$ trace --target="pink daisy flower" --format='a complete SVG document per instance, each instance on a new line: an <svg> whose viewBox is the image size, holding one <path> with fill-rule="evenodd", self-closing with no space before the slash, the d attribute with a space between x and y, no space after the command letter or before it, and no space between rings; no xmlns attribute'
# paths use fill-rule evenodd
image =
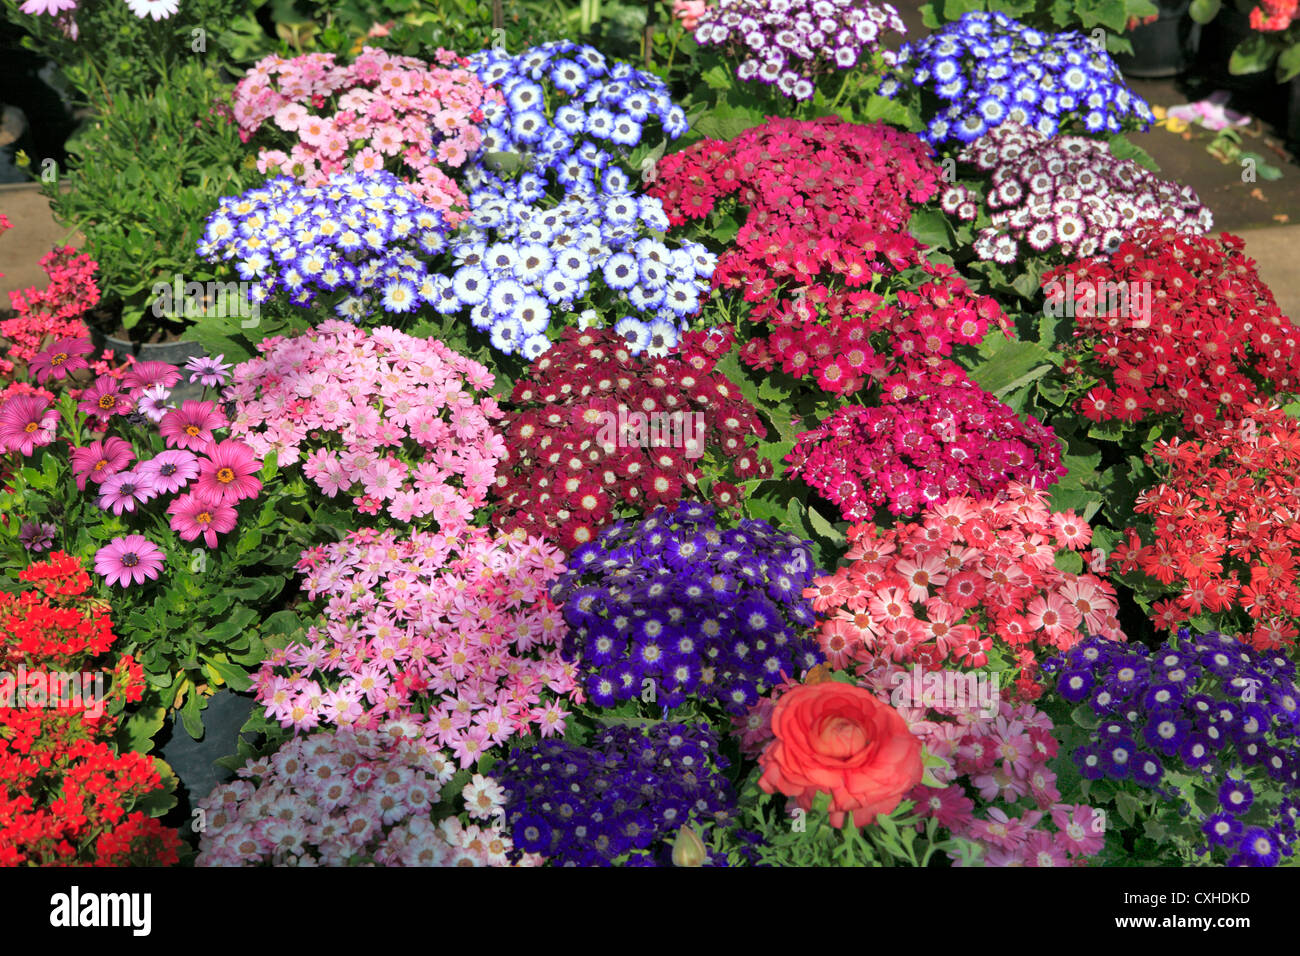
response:
<svg viewBox="0 0 1300 956"><path fill-rule="evenodd" d="M50 347L34 356L30 361L28 367L39 383L45 383L49 378L62 379L73 371L88 368L88 364L84 356L92 352L93 347L88 339L80 338L64 338L53 343Z"/></svg>
<svg viewBox="0 0 1300 956"><path fill-rule="evenodd" d="M164 384L159 383L143 390L137 398L137 411L156 424L160 423L162 419L172 407L166 403L171 393Z"/></svg>
<svg viewBox="0 0 1300 956"><path fill-rule="evenodd" d="M115 538L95 554L95 572L105 577L106 584L128 586L132 583L139 584L158 577L165 562L165 556L159 548L142 535L134 534Z"/></svg>
<svg viewBox="0 0 1300 956"><path fill-rule="evenodd" d="M162 452L151 459L140 462L136 469L137 473L148 475L152 480L159 494L170 494L178 491L199 475L198 458L189 451L173 449Z"/></svg>
<svg viewBox="0 0 1300 956"><path fill-rule="evenodd" d="M87 478L99 485L108 477L126 468L135 457L130 443L118 437L111 437L93 442L89 445L72 449L70 457L78 489L85 491Z"/></svg>
<svg viewBox="0 0 1300 956"><path fill-rule="evenodd" d="M25 457L30 456L36 448L50 444L54 440L58 419L56 410L49 405L48 399L38 395L19 394L11 397L0 406L0 450L7 452L17 451Z"/></svg>
<svg viewBox="0 0 1300 956"><path fill-rule="evenodd" d="M78 407L80 411L106 421L116 415L125 415L132 410L133 404L126 394L121 391L121 384L109 376L105 375L96 380L83 394Z"/></svg>
<svg viewBox="0 0 1300 956"><path fill-rule="evenodd" d="M231 531L237 523L237 512L229 504L215 503L200 495L187 493L174 499L166 511L171 516L170 525L184 541L193 541L201 535L209 548L217 548L217 534Z"/></svg>
<svg viewBox="0 0 1300 956"><path fill-rule="evenodd" d="M123 386L130 390L151 388L157 384L169 388L181 379L181 373L176 367L168 363L157 361L135 363L122 379Z"/></svg>
<svg viewBox="0 0 1300 956"><path fill-rule="evenodd" d="M214 402L188 400L183 402L180 408L168 411L161 420L159 430L168 446L182 448L201 453L214 441L213 429L223 427L227 422Z"/></svg>
<svg viewBox="0 0 1300 956"><path fill-rule="evenodd" d="M187 362L185 368L192 373L190 377L190 382L198 382L206 387L222 387L229 379L229 371L233 366L229 363L223 363L224 354L213 357L192 357Z"/></svg>
<svg viewBox="0 0 1300 956"><path fill-rule="evenodd" d="M120 515L125 511L134 511L136 502L144 503L157 496L157 490L149 474L141 474L136 470L117 473L108 477L100 485L99 507L104 510L112 510L115 515Z"/></svg>
<svg viewBox="0 0 1300 956"><path fill-rule="evenodd" d="M209 447L206 458L200 459L200 469L196 487L197 492L215 502L232 504L246 498L257 497L263 484L255 475L260 466L251 448L243 443L229 438Z"/></svg>

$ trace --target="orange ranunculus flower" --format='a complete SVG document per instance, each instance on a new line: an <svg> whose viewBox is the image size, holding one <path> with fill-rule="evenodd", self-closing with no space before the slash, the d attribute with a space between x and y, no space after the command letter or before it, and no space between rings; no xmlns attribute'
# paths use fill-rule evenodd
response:
<svg viewBox="0 0 1300 956"><path fill-rule="evenodd" d="M758 758L763 772L759 784L766 793L780 792L794 798L800 807L808 811L819 791L831 795L830 822L840 828L849 814L858 827L873 822L878 814L891 812L901 801L903 794L919 783L923 775L922 746L898 712L864 688L832 681L798 686L784 694L774 705L770 726L775 737Z"/></svg>

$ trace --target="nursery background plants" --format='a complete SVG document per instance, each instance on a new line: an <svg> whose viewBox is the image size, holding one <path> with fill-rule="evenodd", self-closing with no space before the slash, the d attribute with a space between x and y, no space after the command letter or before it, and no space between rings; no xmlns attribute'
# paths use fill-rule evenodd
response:
<svg viewBox="0 0 1300 956"><path fill-rule="evenodd" d="M1 0L8 29L51 73L77 124L59 157L15 153L77 245L29 250L47 279L12 296L0 333L0 855L4 865L305 866L1291 866L1300 806L1296 676L1300 335L1236 235L1215 229L1211 200L1165 172L1132 138L1166 118L1132 87L1115 58L1142 56L1141 21L1164 15L1154 3L934 2L920 11L924 32L873 0L256 2L214 0ZM1236 71L1293 79L1292 7L1270 1L1245 13L1255 33L1232 54ZM1197 0L1186 15L1204 23L1219 13Z"/></svg>

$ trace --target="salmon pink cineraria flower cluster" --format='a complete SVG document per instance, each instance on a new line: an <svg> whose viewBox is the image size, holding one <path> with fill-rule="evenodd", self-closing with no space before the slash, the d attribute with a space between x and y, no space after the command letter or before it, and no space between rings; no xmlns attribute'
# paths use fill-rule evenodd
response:
<svg viewBox="0 0 1300 956"><path fill-rule="evenodd" d="M308 598L325 600L323 619L307 630L305 640L272 652L254 677L253 688L268 717L299 733L327 724L371 726L383 719L407 718L427 727L430 738L451 751L461 767L471 767L489 748L532 730L549 737L565 728L564 698L577 699L576 667L561 660L558 647L564 627L560 611L548 598L548 587L564 569L562 554L542 541L499 537L482 528L467 528L458 534L414 532L407 536L367 529L350 533L343 541L305 551L299 564Z"/></svg>
<svg viewBox="0 0 1300 956"><path fill-rule="evenodd" d="M505 865L514 845L509 836L489 827L465 826L456 815L435 824L430 815L456 771L455 764L409 721L389 721L376 731L348 727L293 739L268 758L250 760L238 772L239 780L219 785L197 805L206 814L196 866L482 866ZM483 796L489 812L500 808L500 788L478 775L464 793Z"/></svg>
<svg viewBox="0 0 1300 956"><path fill-rule="evenodd" d="M1115 547L1111 558L1123 573L1139 572L1151 581L1157 599L1151 607L1151 619L1161 630L1173 630L1202 614L1262 651L1293 645L1298 635L1296 620L1300 615L1300 588L1295 580L1300 558L1300 423L1277 406L1246 405L1243 420L1223 423L1217 431L1200 440L1161 440L1151 453L1158 483L1140 492L1133 511L1154 523L1151 531L1127 528L1125 541Z"/></svg>
<svg viewBox="0 0 1300 956"><path fill-rule="evenodd" d="M396 521L409 522L428 517L450 534L464 528L484 501L507 449L491 423L502 415L493 398L474 395L492 388L494 378L487 369L435 340L415 338L386 326L365 332L339 320L330 320L299 336L266 338L256 345L261 355L237 366L223 397L235 403L231 431L262 457L273 450L281 466L301 461L304 474L327 496L348 495L363 514L386 513Z"/></svg>
<svg viewBox="0 0 1300 956"><path fill-rule="evenodd" d="M876 5L868 0L720 0L718 5L700 12L694 38L702 47L719 46L730 58L741 60L736 72L737 78L775 86L780 93L796 101L812 100L818 79L833 72L851 69L880 49L887 33L906 34L906 27L897 10L888 3ZM882 50L884 63L893 63L895 54Z"/></svg>
<svg viewBox="0 0 1300 956"><path fill-rule="evenodd" d="M957 161L974 167L991 181L985 199L992 224L979 230L973 247L981 259L1007 264L1016 261L1026 245L1031 256L1057 252L1066 260L1112 251L1145 220L1195 236L1211 229L1212 212L1200 202L1192 188L1161 179L1132 160L1116 159L1105 141L1076 136L1052 138L1008 122L961 149ZM974 221L979 213L980 197L970 186L957 182L946 188L939 202L944 211L962 220Z"/></svg>
<svg viewBox="0 0 1300 956"><path fill-rule="evenodd" d="M882 505L895 515L914 514L922 508L957 496L989 497L1013 482L1046 486L1056 483L1067 471L1061 462L1061 446L1053 431L1030 415L1022 422L1012 409L968 379L955 365L945 379L928 371L912 377L900 375L884 379L880 407L848 405L837 410L815 429L799 435L794 449L784 459L791 464L788 475L798 477L839 508L846 521L871 520Z"/></svg>
<svg viewBox="0 0 1300 956"><path fill-rule="evenodd" d="M739 714L786 675L809 669L821 661L808 631L815 618L803 593L816 572L811 562L812 543L753 519L740 520L733 529L720 526L712 507L682 502L672 510L660 508L639 523L614 522L593 542L577 549L570 558L568 572L552 586L552 598L561 603L568 626L562 649L566 659L579 661L589 700L598 707L612 707L653 689L655 702L666 710L681 706L690 695Z"/></svg>
<svg viewBox="0 0 1300 956"><path fill-rule="evenodd" d="M720 256L712 276L715 287L739 290L746 305L744 317L756 326L740 352L744 363L767 371L777 367L797 378L814 378L821 388L835 394L851 394L892 369L899 357L917 355L938 358L950 355L956 346L979 343L994 324L1006 330L1011 324L992 297L975 295L949 268L930 263L906 226L916 208L937 194L941 173L922 140L880 124L857 126L832 118L806 122L774 118L727 143L709 140L665 158L651 193L662 198L673 225L717 213L746 211L736 239ZM920 266L919 284L898 274Z"/></svg>
<svg viewBox="0 0 1300 956"><path fill-rule="evenodd" d="M479 149L484 106L491 96L468 67L468 60L440 48L433 56L437 65L366 46L349 66L338 65L333 54L312 53L288 59L275 55L265 57L247 72L234 90L233 111L244 143L260 132L293 134L297 139L288 150L262 147L258 155L258 172L291 174L308 186L325 185L333 173L387 170L403 175L413 195L426 206L441 212L451 226L462 220L467 201L463 192L441 167L461 168Z"/></svg>
<svg viewBox="0 0 1300 956"><path fill-rule="evenodd" d="M1000 502L959 497L926 509L918 521L883 530L871 524L854 525L849 532L850 547L844 564L830 574L816 578L804 592L821 620L818 641L831 666L843 669L855 662L872 667L886 660L936 669L949 660L974 669L985 666L996 639L1002 652L1011 654L1020 673L1015 690L1026 700L1040 696L1035 647L1067 649L1091 633L1122 641L1113 586L1093 574L1062 571L1054 564L1058 551L1081 551L1091 540L1091 527L1071 511L1051 512L1045 492L1013 483Z"/></svg>
<svg viewBox="0 0 1300 956"><path fill-rule="evenodd" d="M1223 232L1218 237L1189 235L1177 231L1143 228L1107 256L1069 263L1044 274L1043 284L1051 303L1064 304L1065 313L1074 317L1074 337L1064 348L1079 379L1098 381L1075 406L1087 420L1133 422L1180 414L1182 426L1194 437L1204 437L1218 428L1220 416L1236 419L1243 404L1260 401L1263 394L1300 391L1300 335L1259 276L1255 263L1243 253L1244 240Z"/></svg>
<svg viewBox="0 0 1300 956"><path fill-rule="evenodd" d="M593 541L601 526L630 509L639 511L692 496L706 497L723 506L735 506L740 499L739 481L771 475L770 463L747 444L751 436L764 437L767 433L754 408L735 385L715 370L711 359L700 367L674 358L637 358L614 330L566 330L554 348L531 366L528 376L515 384L510 410L502 426L508 446L493 494L505 505L494 512L494 523L507 532L537 534L570 549Z"/></svg>

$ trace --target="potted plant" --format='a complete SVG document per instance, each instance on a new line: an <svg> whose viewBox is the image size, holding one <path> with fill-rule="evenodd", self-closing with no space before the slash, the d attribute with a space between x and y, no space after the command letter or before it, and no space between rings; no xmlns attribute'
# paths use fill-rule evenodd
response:
<svg viewBox="0 0 1300 956"><path fill-rule="evenodd" d="M1130 20L1128 37L1132 46L1132 54L1116 54L1116 62L1126 75L1143 78L1171 77L1186 72L1192 62L1200 34L1200 25L1189 16L1190 0L1157 0L1157 12L1140 20Z"/></svg>
<svg viewBox="0 0 1300 956"><path fill-rule="evenodd" d="M1279 125L1292 142L1300 140L1300 50L1300 21L1295 0L1236 0L1235 6L1218 0L1193 0L1189 12L1192 18L1203 25L1214 21L1227 57L1228 76L1243 78L1270 103L1283 102L1287 110ZM1271 81L1286 85L1282 97L1270 97Z"/></svg>

